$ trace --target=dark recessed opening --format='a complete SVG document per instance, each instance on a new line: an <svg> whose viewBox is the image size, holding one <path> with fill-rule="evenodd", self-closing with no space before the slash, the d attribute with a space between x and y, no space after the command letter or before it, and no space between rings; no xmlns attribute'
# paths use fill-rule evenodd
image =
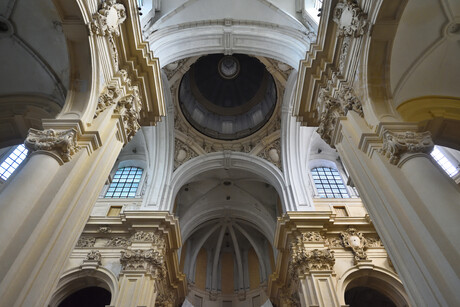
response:
<svg viewBox="0 0 460 307"><path fill-rule="evenodd" d="M0 21L0 32L8 32L8 24L2 21Z"/></svg>
<svg viewBox="0 0 460 307"><path fill-rule="evenodd" d="M111 298L111 293L104 288L96 287L89 287L80 290L72 294L66 298L63 302L59 304L59 307L79 307L83 306L88 307L104 307L110 304Z"/></svg>
<svg viewBox="0 0 460 307"><path fill-rule="evenodd" d="M231 185L231 182L229 181L224 181L223 184L227 186Z"/></svg>
<svg viewBox="0 0 460 307"><path fill-rule="evenodd" d="M381 293L373 289L366 287L356 287L346 291L345 296L345 302L351 307L366 307L370 306L377 307L397 307L388 297Z"/></svg>

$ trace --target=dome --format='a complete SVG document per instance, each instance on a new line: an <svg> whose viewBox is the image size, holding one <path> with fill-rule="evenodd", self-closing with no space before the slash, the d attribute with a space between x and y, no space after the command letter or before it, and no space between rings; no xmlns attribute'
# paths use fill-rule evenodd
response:
<svg viewBox="0 0 460 307"><path fill-rule="evenodd" d="M243 138L255 132L268 122L275 108L277 97L276 86L273 78L262 63L256 58L241 54L228 55L218 54L204 56L197 60L183 76L179 90L179 101L180 107L185 117L195 129L210 137L225 140L231 140Z"/></svg>

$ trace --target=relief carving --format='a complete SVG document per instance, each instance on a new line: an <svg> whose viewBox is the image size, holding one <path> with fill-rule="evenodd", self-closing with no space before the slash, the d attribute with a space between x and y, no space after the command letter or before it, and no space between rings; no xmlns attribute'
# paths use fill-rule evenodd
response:
<svg viewBox="0 0 460 307"><path fill-rule="evenodd" d="M116 2L116 0L107 0L102 3L100 9L95 13L93 15L93 19L90 24L90 29L94 34L104 36L119 36L119 25L123 23L126 19L126 13L124 5Z"/></svg>
<svg viewBox="0 0 460 307"><path fill-rule="evenodd" d="M155 232L150 232L138 231L132 235L129 241L132 242L151 242L155 245L162 249L165 247L165 241L163 236Z"/></svg>
<svg viewBox="0 0 460 307"><path fill-rule="evenodd" d="M272 163L280 169L282 169L281 160L281 146L280 141L279 139L265 147L264 150L259 153L258 156Z"/></svg>
<svg viewBox="0 0 460 307"><path fill-rule="evenodd" d="M127 247L129 242L130 241L126 238L120 237L114 237L110 239L106 244L107 247Z"/></svg>
<svg viewBox="0 0 460 307"><path fill-rule="evenodd" d="M428 153L432 151L434 144L431 137L431 133L429 131L423 132L414 132L410 131L402 132L393 132L386 130L383 135L383 147L378 151L382 154L389 159L389 162L394 165L398 164L401 158L401 156L407 153Z"/></svg>
<svg viewBox="0 0 460 307"><path fill-rule="evenodd" d="M116 105L121 95L121 90L116 87L112 86L109 86L105 91L98 99L98 103L96 111L94 117L95 118L101 113L108 108L113 105Z"/></svg>
<svg viewBox="0 0 460 307"><path fill-rule="evenodd" d="M120 262L121 262L123 271L142 271L156 277L162 277L164 272L164 253L162 250L154 249L142 250L139 249L135 250L127 250L121 252Z"/></svg>
<svg viewBox="0 0 460 307"><path fill-rule="evenodd" d="M358 5L356 0L341 0L336 6L333 13L333 20L338 26L338 36L341 37L359 37L364 35L368 31L369 25L367 18L367 14L364 13Z"/></svg>
<svg viewBox="0 0 460 307"><path fill-rule="evenodd" d="M368 260L367 254L365 251L368 247L368 243L361 232L357 231L355 228L349 227L345 232L341 232L340 236L341 236L344 248L351 248L355 257L355 264L359 262L359 261Z"/></svg>
<svg viewBox="0 0 460 307"><path fill-rule="evenodd" d="M69 162L71 158L80 148L77 144L77 132L75 129L63 130L55 130L51 129L43 130L37 130L30 127L28 135L25 141L25 146L32 151L46 151L52 153L56 157L64 162Z"/></svg>
<svg viewBox="0 0 460 307"><path fill-rule="evenodd" d="M101 260L102 258L101 253L97 250L91 250L86 256L84 261L97 262L99 264L101 264Z"/></svg>
<svg viewBox="0 0 460 307"><path fill-rule="evenodd" d="M77 248L85 248L94 247L96 240L96 238L94 237L89 237L83 236L79 238L76 245Z"/></svg>
<svg viewBox="0 0 460 307"><path fill-rule="evenodd" d="M174 170L187 161L193 159L193 158L198 156L199 155L188 146L188 145L176 138L175 140L174 159Z"/></svg>

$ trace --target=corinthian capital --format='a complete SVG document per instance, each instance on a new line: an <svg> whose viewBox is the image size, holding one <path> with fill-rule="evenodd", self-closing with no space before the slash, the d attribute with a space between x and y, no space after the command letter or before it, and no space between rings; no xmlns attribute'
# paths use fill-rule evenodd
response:
<svg viewBox="0 0 460 307"><path fill-rule="evenodd" d="M401 132L393 132L388 130L383 133L383 146L379 153L381 153L388 158L390 163L396 165L398 164L402 156L407 153L429 153L433 148L434 144L431 138L431 133L427 131L425 132L415 132L411 131Z"/></svg>
<svg viewBox="0 0 460 307"><path fill-rule="evenodd" d="M126 13L124 5L116 2L116 0L107 0L102 3L100 9L93 15L93 19L90 24L90 28L93 33L98 35L111 37L114 35L119 36L119 25L123 23L126 19Z"/></svg>
<svg viewBox="0 0 460 307"><path fill-rule="evenodd" d="M57 159L61 163L70 161L71 157L79 150L77 143L77 133L75 129L63 130L55 130L51 129L43 130L38 130L31 128L25 142L26 147L32 151L43 151L47 152Z"/></svg>
<svg viewBox="0 0 460 307"><path fill-rule="evenodd" d="M138 249L136 250L130 250L122 251L120 261L122 265L123 271L142 271L149 274L156 276L161 276L165 268L163 252L155 249L142 250Z"/></svg>

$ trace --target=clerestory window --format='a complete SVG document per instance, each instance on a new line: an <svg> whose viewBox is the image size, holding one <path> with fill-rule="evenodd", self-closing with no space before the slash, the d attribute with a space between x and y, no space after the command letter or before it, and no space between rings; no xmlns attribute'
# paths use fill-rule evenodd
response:
<svg viewBox="0 0 460 307"><path fill-rule="evenodd" d="M331 168L327 167L316 167L311 170L312 177L319 197L324 198L348 198L350 197L339 173L336 169Z"/></svg>
<svg viewBox="0 0 460 307"><path fill-rule="evenodd" d="M444 170L450 177L454 177L455 176L459 173L459 169L453 165L453 164L445 155L439 148L438 146L434 146L434 148L431 153L431 155L435 160Z"/></svg>
<svg viewBox="0 0 460 307"><path fill-rule="evenodd" d="M14 148L2 162L0 165L0 178L6 181L19 166L25 159L27 155L28 151L22 143Z"/></svg>
<svg viewBox="0 0 460 307"><path fill-rule="evenodd" d="M113 178L112 182L109 187L104 197L107 198L135 198L141 180L143 169L136 167L124 167L119 169L118 169Z"/></svg>

